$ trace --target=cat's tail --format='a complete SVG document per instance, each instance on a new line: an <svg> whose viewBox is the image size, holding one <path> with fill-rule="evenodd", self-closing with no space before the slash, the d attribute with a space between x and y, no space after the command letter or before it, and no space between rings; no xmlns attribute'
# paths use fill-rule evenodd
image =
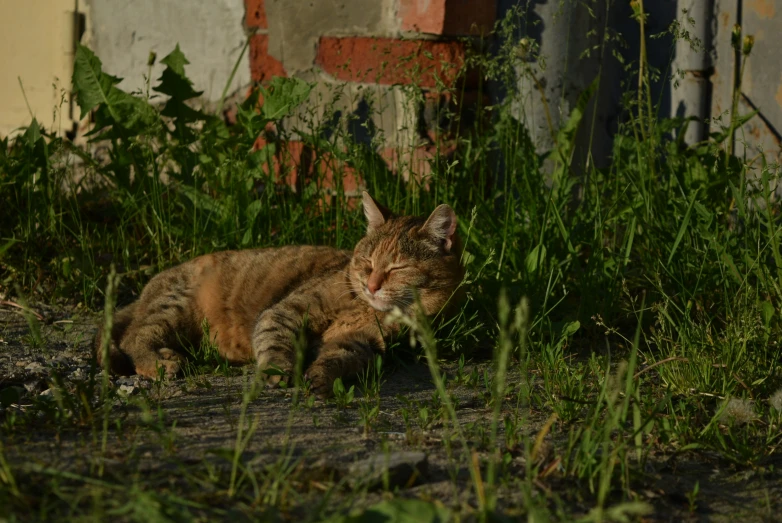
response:
<svg viewBox="0 0 782 523"><path fill-rule="evenodd" d="M129 356L120 350L119 345L133 319L134 312L137 304L133 303L116 312L113 320L113 324L111 332L111 340L109 340L108 361L110 371L119 375L132 375L136 373L134 364ZM93 354L99 367L103 367L103 327L100 326L95 337L93 344Z"/></svg>

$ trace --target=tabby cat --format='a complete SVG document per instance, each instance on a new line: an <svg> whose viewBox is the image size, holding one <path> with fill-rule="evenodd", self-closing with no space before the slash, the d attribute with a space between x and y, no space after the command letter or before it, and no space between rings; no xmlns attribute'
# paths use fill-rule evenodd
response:
<svg viewBox="0 0 782 523"><path fill-rule="evenodd" d="M366 234L351 252L327 247L301 246L220 252L204 255L160 273L150 280L136 302L117 312L111 334L108 362L115 373L156 377L160 367L169 375L178 373L183 363L182 343L198 344L203 335L202 322L207 319L211 336L222 356L232 363L246 363L254 358L260 371L275 367L290 375L295 363L295 342L306 317L306 333L313 359L305 374L317 396L329 396L335 379L362 372L375 354L384 352L386 339L399 329L383 320L395 306L405 311L414 305L416 289L425 314L434 315L448 303L463 277L456 215L449 205L439 205L428 218L394 215L364 191L363 207L368 223ZM272 374L266 384L273 387L283 378ZM96 357L101 360L100 333L95 340Z"/></svg>

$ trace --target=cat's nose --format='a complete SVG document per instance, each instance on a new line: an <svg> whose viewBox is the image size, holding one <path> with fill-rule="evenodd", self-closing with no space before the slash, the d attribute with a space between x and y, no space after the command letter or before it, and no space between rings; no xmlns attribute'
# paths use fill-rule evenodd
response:
<svg viewBox="0 0 782 523"><path fill-rule="evenodd" d="M368 279L367 284L367 288L370 294L374 295L382 286L382 277L377 273L373 272Z"/></svg>

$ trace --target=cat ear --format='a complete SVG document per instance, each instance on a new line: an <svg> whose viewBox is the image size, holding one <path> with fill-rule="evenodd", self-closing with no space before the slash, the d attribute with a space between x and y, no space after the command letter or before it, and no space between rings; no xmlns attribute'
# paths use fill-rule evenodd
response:
<svg viewBox="0 0 782 523"><path fill-rule="evenodd" d="M442 203L435 209L421 228L421 232L428 234L431 237L441 242L446 252L450 252L453 245L453 241L457 225L457 218L455 213L451 207Z"/></svg>
<svg viewBox="0 0 782 523"><path fill-rule="evenodd" d="M384 224L392 215L390 210L379 204L370 196L368 192L364 191L362 196L363 210L368 222L368 232Z"/></svg>

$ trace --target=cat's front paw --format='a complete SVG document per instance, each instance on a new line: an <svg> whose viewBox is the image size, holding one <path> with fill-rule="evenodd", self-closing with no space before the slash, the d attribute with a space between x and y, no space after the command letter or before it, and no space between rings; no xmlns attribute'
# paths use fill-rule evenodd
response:
<svg viewBox="0 0 782 523"><path fill-rule="evenodd" d="M290 383L290 372L286 372L279 369L267 369L260 371L266 373L266 387L270 389L279 387L282 382L286 384Z"/></svg>
<svg viewBox="0 0 782 523"><path fill-rule="evenodd" d="M150 378L155 379L160 376L161 369L166 377L175 377L181 370L184 360L182 356L174 350L166 348L156 350L156 354L151 354L147 357L135 362L135 368L136 374Z"/></svg>
<svg viewBox="0 0 782 523"><path fill-rule="evenodd" d="M305 374L305 379L310 381L310 389L318 398L323 399L330 398L333 394L333 386L334 382L338 376L333 375L326 365L315 362L309 368Z"/></svg>
<svg viewBox="0 0 782 523"><path fill-rule="evenodd" d="M279 361L269 361L258 364L258 371L265 375L265 383L267 388L274 388L279 387L282 382L287 384L291 382L292 370L292 366L289 362Z"/></svg>

